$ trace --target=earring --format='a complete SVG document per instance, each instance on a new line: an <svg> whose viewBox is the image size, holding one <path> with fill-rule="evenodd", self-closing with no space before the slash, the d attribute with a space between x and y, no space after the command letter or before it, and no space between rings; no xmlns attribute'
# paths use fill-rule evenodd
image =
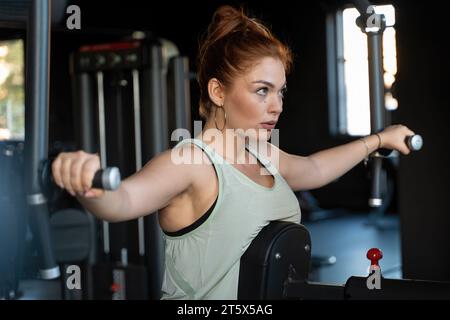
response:
<svg viewBox="0 0 450 320"><path fill-rule="evenodd" d="M221 131L225 128L227 116L226 117L226 113L224 109L223 105L221 106L216 106L216 107L214 115L214 119L216 128L220 131ZM224 113L224 123L221 129L218 128L216 117L216 113L218 108L222 109Z"/></svg>

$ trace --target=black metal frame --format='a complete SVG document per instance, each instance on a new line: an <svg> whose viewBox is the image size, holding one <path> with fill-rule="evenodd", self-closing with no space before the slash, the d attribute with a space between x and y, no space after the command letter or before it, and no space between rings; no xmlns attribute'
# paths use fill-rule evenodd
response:
<svg viewBox="0 0 450 320"><path fill-rule="evenodd" d="M39 172L48 156L48 124L49 90L50 29L51 11L50 0L32 1L27 30L26 68L25 123L25 185L27 197L27 202L31 209L31 217L34 234L37 238L40 261L40 274L43 279L51 279L59 277L60 272L53 253L49 222L49 212L46 198L42 189Z"/></svg>

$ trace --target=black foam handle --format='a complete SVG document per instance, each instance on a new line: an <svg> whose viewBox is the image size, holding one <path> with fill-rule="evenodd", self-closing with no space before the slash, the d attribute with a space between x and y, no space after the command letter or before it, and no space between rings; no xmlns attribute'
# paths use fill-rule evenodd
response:
<svg viewBox="0 0 450 320"><path fill-rule="evenodd" d="M93 180L92 187L95 188L107 190L111 190L111 191L115 190L120 186L121 180L120 172L118 168L116 167L107 167L107 168L99 170L95 173Z"/></svg>
<svg viewBox="0 0 450 320"><path fill-rule="evenodd" d="M407 136L405 139L405 143L411 151L417 151L421 149L423 145L423 140L421 136L417 134L411 136ZM393 150L384 148L382 148L377 150L377 152L381 155L386 157L390 155L391 154Z"/></svg>
<svg viewBox="0 0 450 320"><path fill-rule="evenodd" d="M416 134L411 136L406 137L405 142L408 146L411 151L417 151L421 149L423 145L423 139L420 135Z"/></svg>

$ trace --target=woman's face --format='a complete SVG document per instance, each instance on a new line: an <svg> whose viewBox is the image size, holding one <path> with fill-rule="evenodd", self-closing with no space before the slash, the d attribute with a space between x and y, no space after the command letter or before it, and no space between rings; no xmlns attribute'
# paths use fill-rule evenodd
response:
<svg viewBox="0 0 450 320"><path fill-rule="evenodd" d="M227 128L242 129L252 137L258 139L263 139L268 140L282 111L283 100L283 96L286 86L285 70L282 62L277 58L267 57L260 60L256 65L243 75L236 77L231 86L226 89L225 93L224 106L227 113ZM255 129L256 136L248 129Z"/></svg>

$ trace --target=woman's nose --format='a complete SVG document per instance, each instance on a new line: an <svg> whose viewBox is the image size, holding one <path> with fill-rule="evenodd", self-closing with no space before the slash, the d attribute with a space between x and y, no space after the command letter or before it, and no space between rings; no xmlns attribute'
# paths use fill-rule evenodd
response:
<svg viewBox="0 0 450 320"><path fill-rule="evenodd" d="M268 111L271 113L276 113L278 114L282 112L283 108L283 102L282 98L277 96L272 99L271 100L270 106Z"/></svg>

